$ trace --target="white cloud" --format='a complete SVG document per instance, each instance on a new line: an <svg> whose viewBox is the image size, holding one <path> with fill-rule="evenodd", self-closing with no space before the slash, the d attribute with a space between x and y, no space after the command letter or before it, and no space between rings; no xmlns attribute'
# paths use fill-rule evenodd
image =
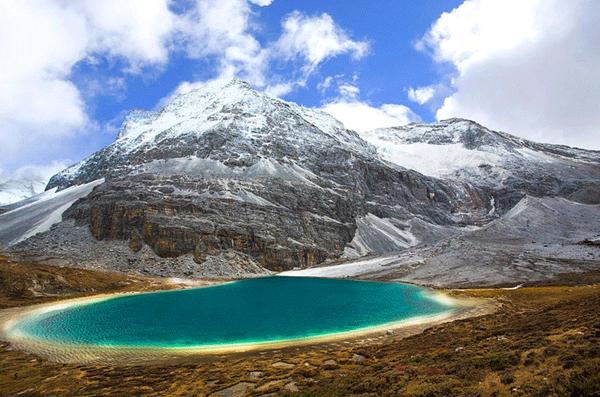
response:
<svg viewBox="0 0 600 397"><path fill-rule="evenodd" d="M197 0L195 11L182 18L180 25L189 56L196 58L215 56L219 59L219 69L216 77L205 82L239 77L249 82L255 87L275 96L284 96L296 88L305 86L307 79L323 61L336 56L347 54L354 58L359 58L365 55L368 49L368 43L364 41L355 41L327 14L311 17L295 11L284 18L280 38L274 42L263 45L255 38L253 15L251 8L245 0ZM272 71L272 63L300 61L301 75L280 76ZM203 82L184 82L180 84L182 90ZM253 2L259 5L269 5L265 2ZM318 90L329 88L319 84ZM331 85L333 77L325 84ZM347 90L354 90L349 85ZM180 92L179 87L174 92Z"/></svg>
<svg viewBox="0 0 600 397"><path fill-rule="evenodd" d="M316 87L319 92L323 93L329 89L332 85L334 77L332 76L326 76L322 81L318 83Z"/></svg>
<svg viewBox="0 0 600 397"><path fill-rule="evenodd" d="M358 59L366 53L368 46L366 42L354 40L326 14L310 17L295 11L283 20L281 38L269 43L261 43L257 38L258 27L253 6L269 6L273 0L192 0L183 9L171 9L171 0L84 0L71 2L62 0L8 0L0 2L0 123L0 161L3 168L15 170L20 164L45 160L38 157L41 151L51 159L50 151L54 151L54 157L72 157L60 148L84 146L81 135L106 130L90 117L92 100L97 95L113 95L122 98L125 92L126 76L159 71L168 64L172 54L178 52L189 58L205 61L212 79L227 79L235 76L248 80L256 87L275 95L285 95L295 88L304 85L308 76L326 59L345 54ZM100 65L108 64L108 73L80 78L77 87L72 80L74 68L82 62ZM278 75L271 66L279 62L301 62L302 76ZM189 89L190 83L184 82L179 89Z"/></svg>
<svg viewBox="0 0 600 397"><path fill-rule="evenodd" d="M457 70L450 80L454 93L446 98L437 112L437 118L462 117L476 120L492 128L499 129L532 139L600 149L600 49L599 45L600 31L600 2L587 0L503 0L470 0L448 13L442 14L417 47L429 51L437 62L450 62Z"/></svg>
<svg viewBox="0 0 600 397"><path fill-rule="evenodd" d="M71 163L67 160L55 160L48 164L31 164L19 167L14 173L14 177L18 179L27 178L39 178L43 180L47 181L54 175L58 172L66 168Z"/></svg>
<svg viewBox="0 0 600 397"><path fill-rule="evenodd" d="M269 85L265 88L265 92L270 95L278 97L280 97L284 96L293 91L294 87L294 83L288 82L284 83L278 83Z"/></svg>
<svg viewBox="0 0 600 397"><path fill-rule="evenodd" d="M114 0L100 2L91 0L74 2L22 0L14 1L7 0L0 3L0 125L1 142L0 157L5 164L22 162L31 146L43 146L91 126L86 107L80 91L70 79L73 67L80 61L102 55L109 58L119 57L125 60L129 69L133 71L147 65L163 64L167 59L167 34L172 26L172 16L164 0L141 0L126 2Z"/></svg>
<svg viewBox="0 0 600 397"><path fill-rule="evenodd" d="M360 89L356 85L349 83L343 83L338 86L338 89L341 97L347 99L356 99L360 93Z"/></svg>
<svg viewBox="0 0 600 397"><path fill-rule="evenodd" d="M252 32L252 15L249 3L245 0L197 0L195 8L180 20L180 29L190 57L200 59L212 56L218 57L219 67L217 73L218 77L229 78L236 76L246 79L258 86L262 86L266 84L264 73L267 65L267 54Z"/></svg>
<svg viewBox="0 0 600 397"><path fill-rule="evenodd" d="M434 97L435 93L435 88L431 86L424 86L426 87L410 88L408 90L408 96L410 100L419 104L422 105L430 101Z"/></svg>
<svg viewBox="0 0 600 397"><path fill-rule="evenodd" d="M168 6L168 1L160 0L131 0L127 1L117 0L83 0L75 2L68 3L77 14L86 20L88 35L88 51L123 57L135 68L150 64L162 64L168 60L168 41L176 23L176 15L171 12Z"/></svg>
<svg viewBox="0 0 600 397"><path fill-rule="evenodd" d="M403 125L419 120L418 116L411 111L408 107L398 104L384 104L378 107L356 100L349 101L345 100L338 100L324 105L321 109L330 114L344 124L346 128L352 129L358 131L366 131L378 128L382 128Z"/></svg>
<svg viewBox="0 0 600 397"><path fill-rule="evenodd" d="M187 52L190 57L200 59L211 56L218 58L219 68L216 79L239 77L248 81L256 87L278 96L287 94L296 87L304 85L308 76L325 60L340 55L347 54L354 58L359 58L366 54L369 45L363 41L355 41L325 13L319 16L307 16L295 10L282 21L282 35L274 42L263 45L256 39L254 14L248 0L196 0L194 9L179 20L180 37L186 45ZM287 81L281 76L276 76L271 70L271 63L301 60L302 76L286 76ZM260 6L268 6L272 1L259 1L250 2Z"/></svg>
<svg viewBox="0 0 600 397"><path fill-rule="evenodd" d="M358 76L356 74L351 77L351 82L345 81L343 75L334 76L328 82L329 87L335 82L337 86L338 94L337 98L331 100L323 105L320 109L330 114L345 125L345 127L359 132L372 130L378 128L383 128L403 125L420 120L419 116L406 106L399 104L384 104L380 106L374 106L366 102L359 99L360 90L357 84L358 80Z"/></svg>
<svg viewBox="0 0 600 397"><path fill-rule="evenodd" d="M272 4L273 0L248 0L252 3L259 6L263 7L268 6L271 4Z"/></svg>
<svg viewBox="0 0 600 397"><path fill-rule="evenodd" d="M301 57L306 62L303 68L305 75L313 72L319 64L329 58L343 54L348 54L355 58L362 58L367 52L369 47L366 41L353 41L346 32L334 22L330 15L324 13L319 16L307 16L295 11L286 17L282 23L283 32L275 46L275 50L278 56L288 60L292 60Z"/></svg>

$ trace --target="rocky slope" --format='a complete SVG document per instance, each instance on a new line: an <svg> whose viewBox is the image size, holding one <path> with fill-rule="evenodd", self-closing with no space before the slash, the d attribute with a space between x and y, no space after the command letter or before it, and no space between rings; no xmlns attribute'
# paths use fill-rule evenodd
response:
<svg viewBox="0 0 600 397"><path fill-rule="evenodd" d="M239 79L223 84L213 84L176 96L159 112L134 111L126 118L116 142L51 178L48 188L63 191L104 178L104 182L61 214L64 222L13 247L107 268L151 274L200 277L233 275L240 276L314 266L327 261L414 249L468 232L503 215L527 195L537 196L562 196L584 203L599 203L600 162L598 152L534 143L489 130L467 120L449 120L430 125L412 125L358 135L325 113L293 104L255 91Z"/></svg>
<svg viewBox="0 0 600 397"><path fill-rule="evenodd" d="M482 227L462 231L449 237L443 237L431 244L422 244L397 253L361 259L339 265L287 272L282 274L291 276L346 277L394 280L427 285L461 287L523 284L549 280L561 274L586 272L600 269L600 248L583 242L600 238L600 205L581 204L562 198L538 198L526 196L506 214Z"/></svg>
<svg viewBox="0 0 600 397"><path fill-rule="evenodd" d="M451 181L460 181L481 187L486 187L494 191L494 211L505 212L514 206L525 194L537 196L561 196L574 201L591 204L600 204L600 152L533 142L501 132L490 130L472 121L461 119L450 119L431 124L410 124L405 126L375 130L361 133L361 137L376 146L383 158L398 165L415 170L426 175Z"/></svg>
<svg viewBox="0 0 600 397"><path fill-rule="evenodd" d="M135 112L128 117L117 140L113 144L52 178L47 188L62 188L103 178L107 181L64 213L64 218L74 220L77 226L86 225L97 240L126 241L134 253L147 246L161 258L191 255L198 265L229 250L245 255L267 269L278 270L310 266L339 257L354 238L357 220L370 214L376 218L397 220L400 229L409 227L406 222L416 217L432 227L439 224L457 227L486 219L490 197L486 190L465 186L458 190L455 186L382 161L374 148L327 114L295 105L254 91L244 82L235 79L229 83L193 91L176 97L161 112ZM393 249L403 245L392 240Z"/></svg>

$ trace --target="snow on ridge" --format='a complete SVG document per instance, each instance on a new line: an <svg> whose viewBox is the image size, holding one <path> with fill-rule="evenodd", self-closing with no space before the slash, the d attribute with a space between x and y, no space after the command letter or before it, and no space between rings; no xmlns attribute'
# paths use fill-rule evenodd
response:
<svg viewBox="0 0 600 397"><path fill-rule="evenodd" d="M224 138L222 145L215 149L213 155L223 161L228 156L232 159L238 159L245 156L249 159L258 155L285 162L286 158L279 159L277 152L269 152L270 148L285 142L300 160L310 156L310 151L319 148L339 145L353 152L370 157L377 157L376 148L366 142L355 132L344 128L342 124L330 115L317 109L308 108L255 91L245 82L235 79L227 83L215 82L172 96L167 104L159 111L133 111L126 118L117 138L111 145L57 174L53 182L67 185L87 173L100 176L94 173L94 166L106 167L106 159L115 164L122 163L122 171L129 171L138 168L137 164L149 163L144 160L145 153L163 149L161 145L165 143L163 158L176 157L179 143L189 145L182 149L186 154L190 153L190 143L201 140L206 133L213 133ZM135 161L129 164L127 160L130 155L135 155Z"/></svg>
<svg viewBox="0 0 600 397"><path fill-rule="evenodd" d="M199 194L200 197L215 199L226 199L233 200L255 205L262 206L280 207L280 206L265 199L255 194L244 189L240 189L235 191L224 191L214 192L206 191Z"/></svg>
<svg viewBox="0 0 600 397"><path fill-rule="evenodd" d="M342 124L331 116L318 110L306 108L254 90L246 83L236 78L226 83L214 82L175 96L158 112L134 111L127 116L117 140L125 150L132 150L138 146L155 142L158 138L163 139L193 132L200 134L220 124L224 126L232 125L242 115L245 132L267 128L267 115L287 108L332 137L336 137L344 129ZM354 140L359 139L355 134Z"/></svg>
<svg viewBox="0 0 600 397"><path fill-rule="evenodd" d="M386 128L380 128L362 133L379 136L384 136L396 142L403 143L410 143L421 142L430 144L441 145L455 143L462 143L467 135L475 133L482 137L486 137L488 142L497 141L497 133L486 128L470 120L462 119L448 119L429 124L425 123L411 123L403 126Z"/></svg>
<svg viewBox="0 0 600 397"><path fill-rule="evenodd" d="M256 125L264 124L263 114L268 106L268 101L263 100L246 84L238 80L233 80L228 83L210 83L175 96L158 112L150 112L138 110L134 111L127 116L116 143L126 151L131 151L140 146L156 143L157 139L171 138L194 132L199 134L221 123L231 122L235 115L231 111L232 106L236 105L250 120L255 119Z"/></svg>
<svg viewBox="0 0 600 397"><path fill-rule="evenodd" d="M62 214L77 200L88 195L94 188L104 182L104 179L100 179L86 184L76 186L72 186L59 192L54 189L41 193L37 199L33 201L26 200L25 204L0 215L0 246L9 246L20 242L36 234L44 232L50 229L53 225L62 221Z"/></svg>
<svg viewBox="0 0 600 397"><path fill-rule="evenodd" d="M408 169L412 169L422 174L438 178L446 177L466 168L475 169L481 166L492 165L492 166L502 164L502 159L500 155L483 151L470 150L465 148L461 143L455 143L443 145L434 145L426 143L421 143L401 144L385 140L372 136L363 136L364 139L378 148L379 153L383 159Z"/></svg>
<svg viewBox="0 0 600 397"><path fill-rule="evenodd" d="M492 184L502 186L507 178L524 174L523 169L535 168L539 170L564 168L576 162L586 161L591 162L597 161L595 152L547 144L541 144L504 133L490 130L472 121L460 119L450 119L431 124L410 124L405 126L371 130L360 134L362 138L376 147L379 154L383 159L405 168L409 168L428 176L445 179L458 177L477 183Z"/></svg>
<svg viewBox="0 0 600 397"><path fill-rule="evenodd" d="M210 178L220 178L229 177L253 179L266 177L277 178L294 182L298 182L321 189L312 179L316 180L320 178L310 171L293 162L288 163L283 163L276 160L266 158L262 158L252 165L248 167L231 167L217 160L200 158L192 156L187 157L173 158L162 160L155 160L141 165L136 171L139 173L151 173L168 175L177 174L185 174Z"/></svg>
<svg viewBox="0 0 600 397"><path fill-rule="evenodd" d="M381 157L385 160L405 168L411 169L428 176L439 178L446 178L464 170L468 170L473 173L480 174L480 167L501 165L504 161L502 149L491 145L495 139L489 137L492 133L488 130L469 120L454 119L432 124L411 124L401 127L378 129L361 133L362 138L376 147ZM475 149L466 147L464 142L466 134L471 132L475 128L480 129L479 135L486 135L486 139Z"/></svg>
<svg viewBox="0 0 600 397"><path fill-rule="evenodd" d="M337 265L323 266L297 270L285 271L277 274L280 276L297 277L317 277L334 278L353 277L379 270L399 261L398 256L396 255L388 255L386 256L379 256L372 258L357 259L358 260Z"/></svg>
<svg viewBox="0 0 600 397"><path fill-rule="evenodd" d="M523 157L528 160L535 161L542 163L551 163L556 161L556 158L552 156L541 151L533 150L529 148L523 147L525 148L520 148L516 149L519 154Z"/></svg>
<svg viewBox="0 0 600 397"><path fill-rule="evenodd" d="M357 228L353 239L344 250L344 257L349 258L354 258L374 253L378 254L395 251L407 248L418 244L419 240L408 230L403 230L393 223L394 219L380 218L373 214L369 213L366 216L356 219Z"/></svg>

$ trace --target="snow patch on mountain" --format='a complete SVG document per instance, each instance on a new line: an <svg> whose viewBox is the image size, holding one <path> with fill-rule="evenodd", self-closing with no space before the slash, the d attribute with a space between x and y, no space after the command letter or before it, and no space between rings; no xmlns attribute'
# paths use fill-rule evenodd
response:
<svg viewBox="0 0 600 397"><path fill-rule="evenodd" d="M40 193L44 191L48 178L39 177L30 177L18 179L0 180L0 206L4 206L18 202Z"/></svg>
<svg viewBox="0 0 600 397"><path fill-rule="evenodd" d="M217 160L199 158L192 156L181 158L174 158L162 160L154 160L140 166L134 173L150 173L160 175L188 175L196 177L211 178L225 178L254 179L263 177L275 178L307 184L321 188L312 181L320 178L310 171L292 162L285 164L280 163L279 161L265 158L260 159L255 163L248 167L231 167Z"/></svg>
<svg viewBox="0 0 600 397"><path fill-rule="evenodd" d="M429 176L449 180L464 181L476 186L483 186L506 190L514 185L529 186L529 192L536 192L538 186L543 185L545 190L559 189L559 185L569 185L564 191L579 191L584 200L594 202L589 193L581 190L583 185L596 179L600 168L600 152L590 151L562 146L536 143L501 132L490 130L470 120L458 119L450 119L431 124L415 123L398 127L379 129L360 133L361 137L376 147L378 152L383 159L402 167L408 168ZM572 173L576 167L578 172Z"/></svg>
<svg viewBox="0 0 600 397"><path fill-rule="evenodd" d="M356 220L357 229L353 239L344 250L344 257L349 258L354 258L370 254L378 254L400 250L418 244L418 240L408 229L409 225L391 218L385 219L380 218L370 213Z"/></svg>
<svg viewBox="0 0 600 397"><path fill-rule="evenodd" d="M253 90L246 82L235 79L226 84L215 82L179 95L158 112L135 111L127 117L120 134L119 141L124 149L130 151L142 146L194 132L198 135L216 127L225 128L235 128L249 139L266 134L271 114L285 109L298 115L335 139L344 129L342 124L327 113L318 110L306 108ZM237 124L243 122L242 126Z"/></svg>
<svg viewBox="0 0 600 397"><path fill-rule="evenodd" d="M243 189L240 189L234 192L229 191L213 192L203 192L198 196L215 199L225 199L234 200L250 204L261 206L266 206L279 207L279 206L251 192L249 192Z"/></svg>
<svg viewBox="0 0 600 397"><path fill-rule="evenodd" d="M524 159L537 162L546 163L552 163L558 160L554 157L549 155L543 152L534 150L527 148L519 148L515 150L524 158Z"/></svg>
<svg viewBox="0 0 600 397"><path fill-rule="evenodd" d="M50 229L52 225L61 222L63 213L77 200L88 195L95 187L105 181L101 179L83 185L73 186L59 192L54 189L42 193L34 200L27 200L20 206L0 215L0 246L10 246L22 241L36 234L44 232Z"/></svg>
<svg viewBox="0 0 600 397"><path fill-rule="evenodd" d="M434 145L426 143L413 143L409 144L393 142L381 135L371 134L364 133L362 137L377 148L383 159L406 168L412 169L425 175L440 178L444 178L466 168L475 169L486 165L495 166L503 163L500 154L466 149L461 143L454 143L443 145Z"/></svg>
<svg viewBox="0 0 600 397"><path fill-rule="evenodd" d="M398 260L397 256L393 255L387 255L364 259L359 259L349 262L337 265L317 267L299 270L285 271L277 274L281 276L296 277L313 277L338 278L355 277L384 269L388 266L393 266Z"/></svg>

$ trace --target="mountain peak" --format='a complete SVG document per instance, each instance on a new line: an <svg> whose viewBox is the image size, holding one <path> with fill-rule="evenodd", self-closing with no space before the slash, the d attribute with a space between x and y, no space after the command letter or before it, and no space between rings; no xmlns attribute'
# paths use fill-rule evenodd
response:
<svg viewBox="0 0 600 397"><path fill-rule="evenodd" d="M79 182L92 180L98 175L104 176L106 171L114 168L115 163L121 163L120 173L141 172L156 165L156 161L170 160L169 167L177 167L182 163L197 167L198 159L218 162L220 166L249 167L266 162L307 162L327 148L336 147L342 151L372 158L376 156L376 149L365 142L353 131L345 129L342 124L327 113L288 102L255 90L246 82L237 78L227 81L215 81L198 85L184 92L174 94L160 111L134 111L127 116L116 141L108 147L64 171L50 182L50 186L67 186L74 181ZM142 166L150 163L154 165Z"/></svg>
<svg viewBox="0 0 600 397"><path fill-rule="evenodd" d="M472 120L463 118L455 117L453 118L446 119L440 120L436 123L439 124L445 124L447 125L460 123L463 124L467 124L482 127L480 124Z"/></svg>
<svg viewBox="0 0 600 397"><path fill-rule="evenodd" d="M170 102L176 101L179 98L193 98L197 96L205 97L206 96L214 96L220 98L225 98L230 97L234 94L242 95L245 94L251 94L255 96L264 96L264 94L256 90L246 81L238 78L233 78L229 80L218 80L201 83L193 86L188 90L175 95Z"/></svg>
<svg viewBox="0 0 600 397"><path fill-rule="evenodd" d="M236 87L243 89L248 89L253 90L252 86L246 81L236 77L235 77L230 80L223 85L227 86L231 86Z"/></svg>
<svg viewBox="0 0 600 397"><path fill-rule="evenodd" d="M366 133L367 137L374 136L378 136L382 138L387 138L407 144L414 143L422 143L438 145L455 144L462 144L467 148L472 149L484 145L489 145L493 146L507 144L500 133L490 130L483 126L471 120L459 118L451 118L429 124L423 123L413 123L403 126L389 128L377 129Z"/></svg>
<svg viewBox="0 0 600 397"><path fill-rule="evenodd" d="M152 111L134 110L126 116L117 140L130 141L131 148L141 143L152 141L179 126L177 130L181 133L188 133L209 128L220 122L233 119L236 115L246 115L257 114L265 111L271 98L255 90L244 80L236 78L227 81L219 80L200 84L182 92L174 93L160 111Z"/></svg>

